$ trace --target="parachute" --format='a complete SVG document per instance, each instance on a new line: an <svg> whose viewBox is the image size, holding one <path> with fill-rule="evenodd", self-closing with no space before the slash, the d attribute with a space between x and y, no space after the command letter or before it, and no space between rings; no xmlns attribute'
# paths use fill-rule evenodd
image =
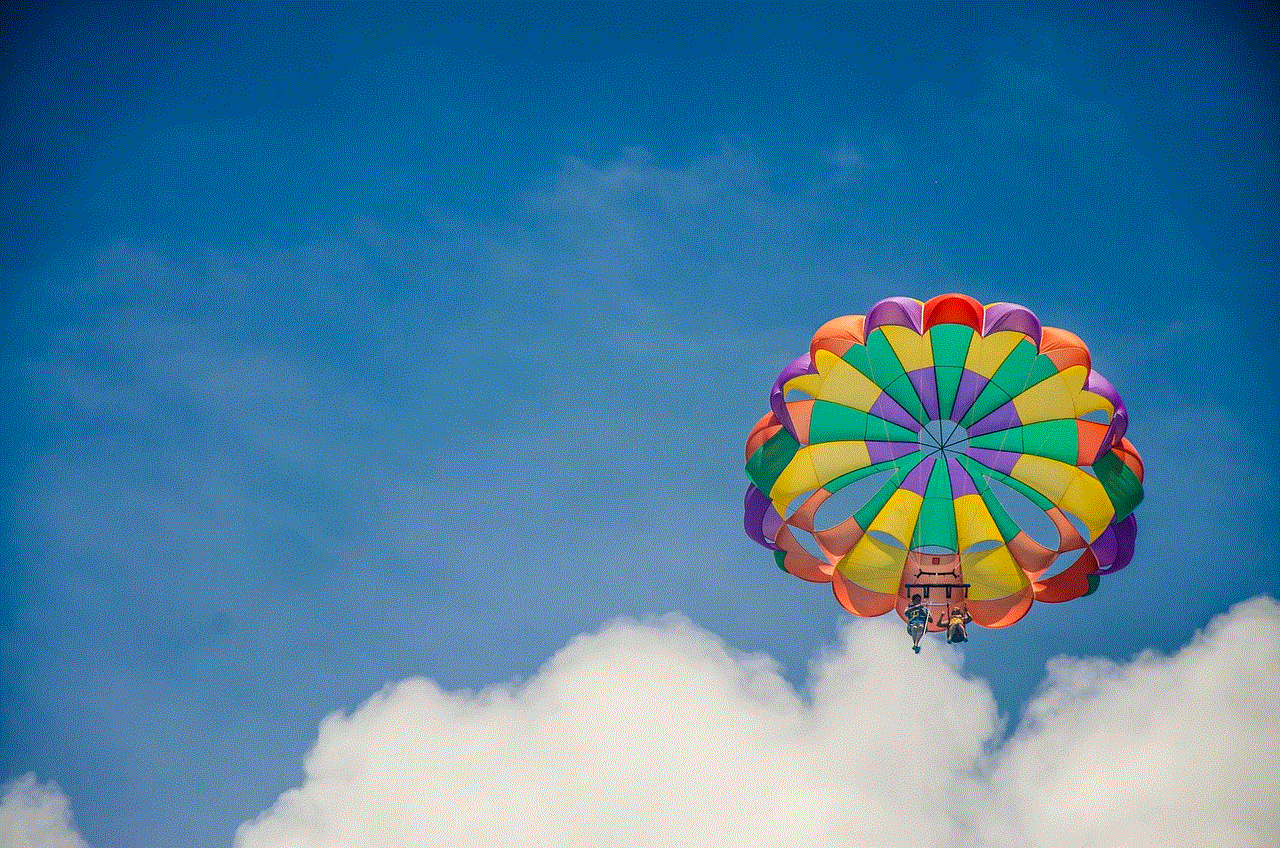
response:
<svg viewBox="0 0 1280 848"><path fill-rule="evenodd" d="M925 302L900 296L881 300L864 314L839 317L818 328L807 352L784 368L770 392L770 411L753 427L746 444L745 528L749 536L774 552L779 568L807 581L830 583L841 606L858 616L901 615L915 593L933 607L965 604L975 623L991 629L1012 625L1027 613L1034 601L1065 602L1092 593L1102 577L1125 567L1133 557L1137 526L1134 511L1142 499L1143 464L1126 435L1128 412L1115 388L1093 369L1084 341L1066 330L1043 326L1030 309L1011 303L982 304L963 294L945 294Z"/></svg>

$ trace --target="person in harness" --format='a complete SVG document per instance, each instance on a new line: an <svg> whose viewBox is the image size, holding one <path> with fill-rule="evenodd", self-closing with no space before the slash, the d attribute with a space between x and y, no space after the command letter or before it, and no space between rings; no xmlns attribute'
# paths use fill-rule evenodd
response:
<svg viewBox="0 0 1280 848"><path fill-rule="evenodd" d="M920 650L920 641L928 625L932 622L928 610L921 602L921 597L919 593L912 595L912 603L904 609L904 613L907 623L907 630L913 641L913 651L918 654Z"/></svg>
<svg viewBox="0 0 1280 848"><path fill-rule="evenodd" d="M953 607L946 622L947 643L958 643L967 641L966 625L972 620L972 616L968 613L967 608Z"/></svg>

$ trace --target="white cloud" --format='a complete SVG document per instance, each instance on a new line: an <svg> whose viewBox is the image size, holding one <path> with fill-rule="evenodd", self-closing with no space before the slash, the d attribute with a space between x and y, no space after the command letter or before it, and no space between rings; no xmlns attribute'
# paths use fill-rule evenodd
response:
<svg viewBox="0 0 1280 848"><path fill-rule="evenodd" d="M5 785L0 806L0 847L5 848L87 848L86 843L74 829L68 800L55 783L40 784L34 775L30 773Z"/></svg>
<svg viewBox="0 0 1280 848"><path fill-rule="evenodd" d="M237 833L238 848L423 845L799 846L928 844L938 846L1265 846L1280 840L1270 770L1280 759L1280 738L1270 712L1276 692L1270 676L1280 661L1280 603L1259 597L1223 614L1174 657L1143 654L1129 663L1058 658L1021 724L1007 740L986 683L963 676L959 654L934 641L914 656L900 627L884 620L851 622L842 644L814 663L808 691L797 693L767 656L735 654L716 637L676 616L645 623L621 621L573 641L524 684L448 693L426 679L411 679L385 689L351 715L329 716L306 762L306 781Z"/></svg>
<svg viewBox="0 0 1280 848"><path fill-rule="evenodd" d="M1129 663L1059 658L1051 662L1044 688L1030 706L1022 726L996 756L986 793L995 813L979 829L987 845L1052 844L1052 833L1071 833L1072 845L1130 845L1265 846L1280 844L1275 768L1280 761L1280 736L1273 717L1277 688L1272 674L1280 661L1280 605L1270 598L1254 598L1215 620L1172 658L1145 652Z"/></svg>

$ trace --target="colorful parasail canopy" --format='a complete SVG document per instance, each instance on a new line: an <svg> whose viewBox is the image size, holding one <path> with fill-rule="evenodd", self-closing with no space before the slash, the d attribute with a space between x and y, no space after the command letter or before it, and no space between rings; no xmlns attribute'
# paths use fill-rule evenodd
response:
<svg viewBox="0 0 1280 848"><path fill-rule="evenodd" d="M771 411L754 426L747 442L745 524L748 535L775 553L779 567L805 580L830 583L839 602L852 613L866 617L903 610L915 593L933 607L966 604L975 622L986 627L1006 627L1024 616L1034 601L1064 602L1093 592L1101 576L1121 569L1132 559L1136 534L1134 510L1142 498L1142 460L1125 436L1129 416L1115 388L1093 369L1086 344L1069 331L1043 326L1029 309L1009 303L982 304L964 295L947 294L923 302L901 296L880 301L865 314L832 319L815 333L808 352L783 369L770 394Z"/></svg>

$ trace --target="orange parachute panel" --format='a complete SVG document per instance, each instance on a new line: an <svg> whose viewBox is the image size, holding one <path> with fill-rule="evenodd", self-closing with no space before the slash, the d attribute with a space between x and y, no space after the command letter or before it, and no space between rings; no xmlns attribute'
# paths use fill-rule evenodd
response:
<svg viewBox="0 0 1280 848"><path fill-rule="evenodd" d="M967 606L974 623L984 627L993 629L1007 627L1017 622L1026 615L1033 603L1033 593L1031 585L1014 594L1003 598L980 601L968 601Z"/></svg>
<svg viewBox="0 0 1280 848"><path fill-rule="evenodd" d="M862 315L848 315L833 319L825 323L815 332L810 347L810 355L815 358L818 350L827 350L840 357L853 346L865 343L864 323L866 318Z"/></svg>
<svg viewBox="0 0 1280 848"><path fill-rule="evenodd" d="M1092 550L1086 549L1075 563L1062 572L1044 581L1033 584L1036 602L1060 603L1080 598L1090 591L1088 576L1097 572L1098 562Z"/></svg>
<svg viewBox="0 0 1280 848"><path fill-rule="evenodd" d="M1083 366L1087 371L1091 369L1091 359L1089 350L1083 341L1075 334L1063 329L1054 327L1043 327L1040 349L1057 367L1060 372L1074 366Z"/></svg>
<svg viewBox="0 0 1280 848"><path fill-rule="evenodd" d="M1078 450L1076 464L1081 467L1093 464L1103 451L1104 439L1109 430L1108 425L1085 419L1076 419Z"/></svg>
<svg viewBox="0 0 1280 848"><path fill-rule="evenodd" d="M823 583L832 580L831 572L835 569L831 564L817 558L804 549L795 538L790 529L784 524L781 528L775 541L784 550L785 554L782 564L787 572L801 579L811 582Z"/></svg>
<svg viewBox="0 0 1280 848"><path fill-rule="evenodd" d="M791 418L795 434L799 437L802 444L807 444L814 401L809 400L786 401L787 411Z"/></svg>
<svg viewBox="0 0 1280 848"><path fill-rule="evenodd" d="M1024 532L1020 530L1008 543L1009 551L1015 562L1027 575L1033 579L1044 573L1052 564L1059 552L1045 547L1037 542Z"/></svg>
<svg viewBox="0 0 1280 848"><path fill-rule="evenodd" d="M1122 460L1127 467L1135 474L1139 482L1143 482L1144 478L1144 467L1141 459L1138 453L1131 443L1126 439L1122 439L1120 444L1112 448Z"/></svg>
<svg viewBox="0 0 1280 848"><path fill-rule="evenodd" d="M848 611L859 616L870 617L882 615L895 608L896 596L872 591L848 580L839 570L835 570L831 577L833 591L840 604Z"/></svg>
<svg viewBox="0 0 1280 848"><path fill-rule="evenodd" d="M772 411L762 417L753 427L748 437L745 449L745 456L748 462L757 450L783 426Z"/></svg>

